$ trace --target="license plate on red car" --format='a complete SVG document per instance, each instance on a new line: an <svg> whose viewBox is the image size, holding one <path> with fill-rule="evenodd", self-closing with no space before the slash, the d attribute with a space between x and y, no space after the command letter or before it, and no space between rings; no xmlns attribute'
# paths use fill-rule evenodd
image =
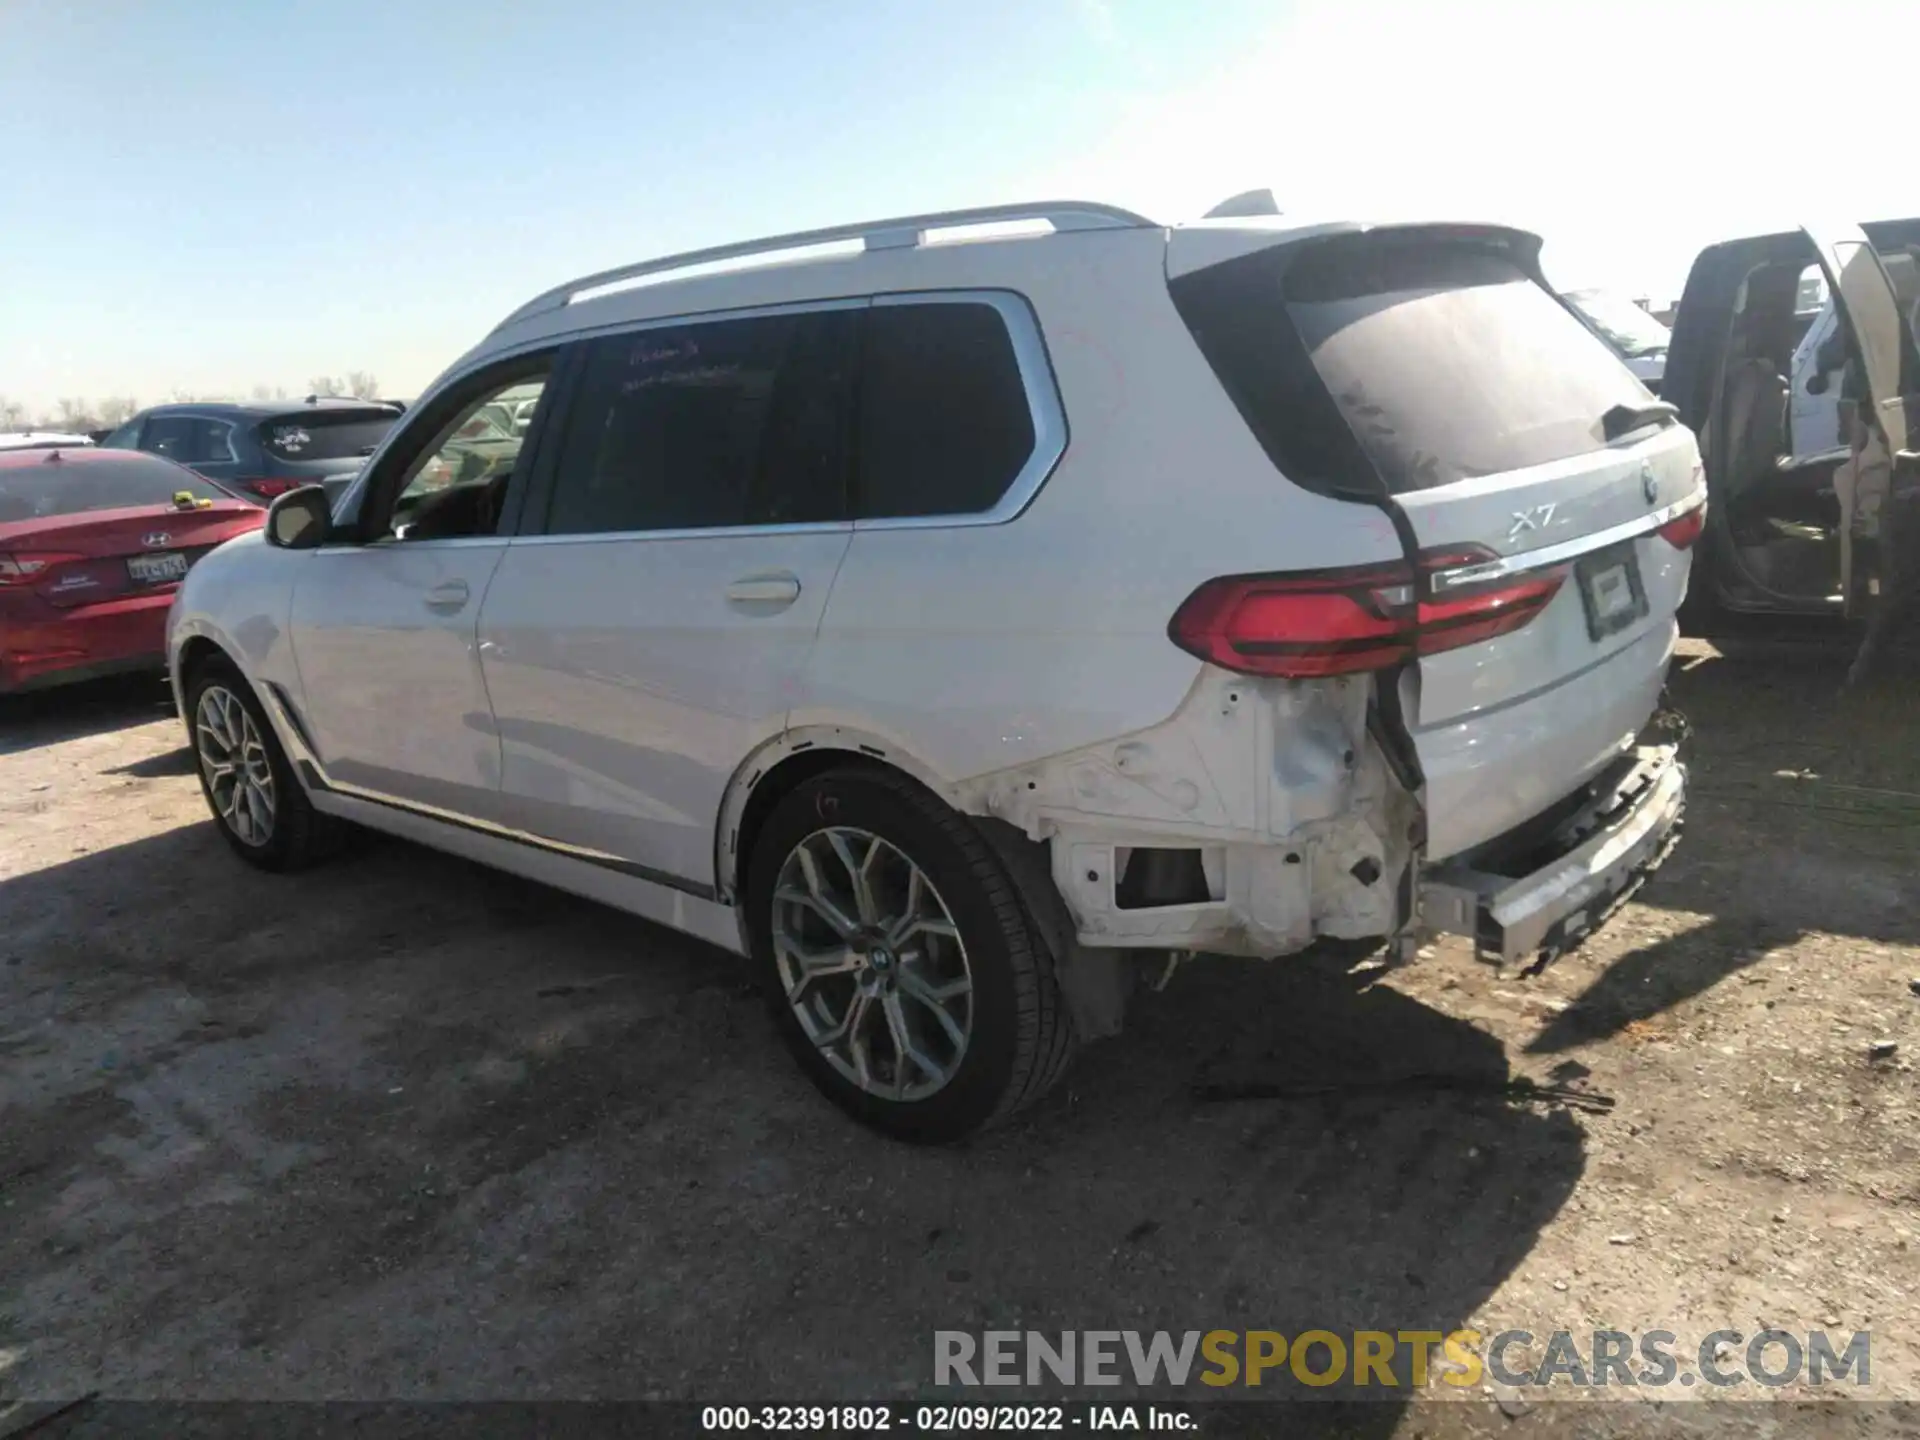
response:
<svg viewBox="0 0 1920 1440"><path fill-rule="evenodd" d="M189 567L189 557L183 552L172 552L164 554L128 557L126 562L130 580L142 584L159 584L178 580L185 575Z"/></svg>

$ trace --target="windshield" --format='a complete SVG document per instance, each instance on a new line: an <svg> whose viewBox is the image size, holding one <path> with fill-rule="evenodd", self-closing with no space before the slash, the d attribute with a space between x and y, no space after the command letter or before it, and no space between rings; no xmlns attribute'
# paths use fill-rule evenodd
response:
<svg viewBox="0 0 1920 1440"><path fill-rule="evenodd" d="M1670 342L1670 330L1632 301L1618 294L1602 290L1583 290L1564 293L1563 298L1575 306L1598 331L1627 358L1639 358L1665 353Z"/></svg>

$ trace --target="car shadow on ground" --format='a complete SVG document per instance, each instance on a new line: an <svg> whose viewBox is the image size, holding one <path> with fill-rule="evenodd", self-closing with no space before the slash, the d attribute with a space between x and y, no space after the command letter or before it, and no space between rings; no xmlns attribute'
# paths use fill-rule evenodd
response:
<svg viewBox="0 0 1920 1440"><path fill-rule="evenodd" d="M181 776L193 776L197 773L196 760L192 747L184 743L174 750L145 757L120 766L110 767L101 773L145 779L151 779Z"/></svg>
<svg viewBox="0 0 1920 1440"><path fill-rule="evenodd" d="M168 718L174 713L171 688L159 672L118 677L0 697L0 757L84 737L102 735Z"/></svg>
<svg viewBox="0 0 1920 1440"><path fill-rule="evenodd" d="M781 1048L744 963L620 914L396 841L301 877L261 876L234 863L209 825L195 824L0 882L0 1042L19 1080L0 1150L12 1221L0 1239L0 1268L23 1279L0 1303L0 1333L28 1336L16 1377L26 1395L138 1389L164 1395L910 1398L930 1390L936 1330L1449 1330L1469 1322L1567 1200L1585 1164L1576 1115L1512 1073L1495 1038L1329 962L1194 961L1137 1004L1126 1035L1089 1048L1061 1088L1029 1117L951 1149L899 1146L856 1127L812 1092ZM1298 1431L1386 1436L1403 1411L1398 1400L1303 1411ZM1221 1395L1257 1399L1300 1388L1282 1371Z"/></svg>
<svg viewBox="0 0 1920 1440"><path fill-rule="evenodd" d="M1749 917L1719 919L1632 950L1614 962L1562 1012L1554 1017L1525 1047L1527 1054L1550 1054L1603 1040L1704 992L1738 972L1761 961L1776 948L1793 944L1805 933Z"/></svg>
<svg viewBox="0 0 1920 1440"><path fill-rule="evenodd" d="M1675 664L1670 699L1689 719L1690 811L1712 821L1688 830L1671 859L1638 898L1642 903L1699 921L1620 956L1526 1047L1528 1053L1550 1053L1607 1038L1637 1021L1648 1020L1817 931L1872 943L1920 944L1920 887L1912 879L1920 852L1920 751L1910 743L1911 687L1896 672L1877 675L1857 693L1839 690L1852 652L1832 634L1810 640L1788 634L1725 639L1711 651L1695 646Z"/></svg>

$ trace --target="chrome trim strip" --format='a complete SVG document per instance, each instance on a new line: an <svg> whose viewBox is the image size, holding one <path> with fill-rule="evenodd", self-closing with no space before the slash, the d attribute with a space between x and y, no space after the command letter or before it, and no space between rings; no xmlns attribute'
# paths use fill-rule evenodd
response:
<svg viewBox="0 0 1920 1440"><path fill-rule="evenodd" d="M429 549L460 549L493 547L504 550L515 537L499 535L471 536L445 536L419 540L410 540L390 535L370 541L351 544L322 544L307 552L316 555L360 555L401 548L409 553Z"/></svg>
<svg viewBox="0 0 1920 1440"><path fill-rule="evenodd" d="M283 746L297 766L304 765L316 775L324 775L316 756L308 743L304 727L293 715L290 698L283 694L279 685L268 682L256 687L256 692L265 698Z"/></svg>
<svg viewBox="0 0 1920 1440"><path fill-rule="evenodd" d="M277 715L291 732L298 743L297 747L300 752L295 758L315 764L312 745L301 719L290 698L279 684L267 680L263 685L274 705Z"/></svg>
<svg viewBox="0 0 1920 1440"><path fill-rule="evenodd" d="M510 543L515 547L531 545L571 545L604 542L695 540L707 538L847 534L854 528L850 521L773 524L760 526L733 526L644 531L604 531L512 536Z"/></svg>
<svg viewBox="0 0 1920 1440"><path fill-rule="evenodd" d="M551 839L414 800L403 799L380 791L328 778L291 712L289 703L272 685L264 687L285 746L309 787L413 814L445 824L583 862L716 903L726 904L714 886L696 882L605 852Z"/></svg>
<svg viewBox="0 0 1920 1440"><path fill-rule="evenodd" d="M1638 518L1564 542L1465 567L1436 572L1428 578L1432 589L1438 593L1545 568L1649 533L1706 503L1708 491L1703 484L1688 496Z"/></svg>
<svg viewBox="0 0 1920 1440"><path fill-rule="evenodd" d="M593 865L712 902L721 903L715 887L690 880L604 852L543 837L420 802L407 800L355 785L322 779L324 788L354 799L414 814L444 824Z"/></svg>

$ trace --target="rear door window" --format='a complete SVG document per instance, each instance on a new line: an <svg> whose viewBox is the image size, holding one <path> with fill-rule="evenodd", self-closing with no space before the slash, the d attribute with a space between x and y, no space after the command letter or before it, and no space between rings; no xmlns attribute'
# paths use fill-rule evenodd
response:
<svg viewBox="0 0 1920 1440"><path fill-rule="evenodd" d="M94 451L83 460L64 456L61 460L0 467L0 524L78 514L102 510L171 504L180 492L211 502L235 498L221 486L182 468L133 452Z"/></svg>
<svg viewBox="0 0 1920 1440"><path fill-rule="evenodd" d="M1405 493L1549 463L1603 448L1602 417L1616 405L1644 406L1646 392L1612 352L1511 258L1492 245L1426 239L1413 243L1387 233L1314 246L1292 257L1283 249L1209 268L1172 282L1175 300L1214 369L1283 473L1308 487L1348 493Z"/></svg>
<svg viewBox="0 0 1920 1440"><path fill-rule="evenodd" d="M189 422L185 445L186 455L180 462L191 465L232 463L236 458L232 442L234 427L231 422L207 418L197 418Z"/></svg>
<svg viewBox="0 0 1920 1440"><path fill-rule="evenodd" d="M181 464L191 463L187 458L195 446L196 421L193 417L176 415L155 416L148 421L141 438L141 449L150 453L160 455Z"/></svg>
<svg viewBox="0 0 1920 1440"><path fill-rule="evenodd" d="M357 410L342 408L313 410L273 417L260 423L257 433L262 448L275 459L292 462L311 461L332 462L370 456L399 418L398 413L386 410Z"/></svg>
<svg viewBox="0 0 1920 1440"><path fill-rule="evenodd" d="M859 518L960 516L989 511L1006 494L1036 449L1036 431L1030 402L1008 326L996 306L982 301L879 303L868 314L861 388L856 498Z"/></svg>
<svg viewBox="0 0 1920 1440"><path fill-rule="evenodd" d="M840 521L847 517L847 433L851 404L853 347L860 311L837 309L704 322L603 337L591 342L572 402L547 529L553 533L641 532Z"/></svg>
<svg viewBox="0 0 1920 1440"><path fill-rule="evenodd" d="M233 426L231 422L207 417L179 415L158 416L148 421L140 446L142 450L165 457L181 465L191 466L232 462L235 458L232 443Z"/></svg>

